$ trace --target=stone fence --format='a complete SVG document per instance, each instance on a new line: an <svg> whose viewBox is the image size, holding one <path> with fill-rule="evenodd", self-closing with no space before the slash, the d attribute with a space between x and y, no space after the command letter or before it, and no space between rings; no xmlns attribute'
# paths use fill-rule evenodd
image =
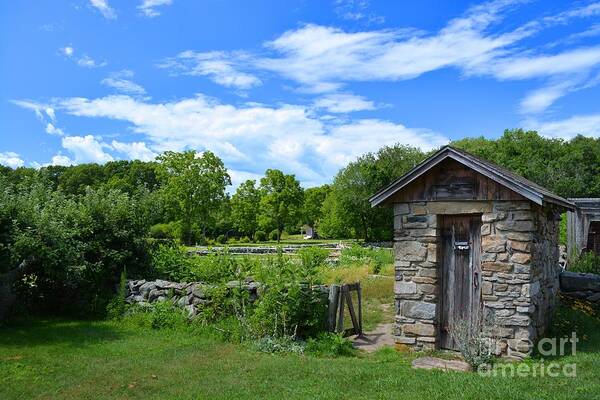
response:
<svg viewBox="0 0 600 400"><path fill-rule="evenodd" d="M186 310L189 316L194 317L197 313L199 307L211 303L210 292L220 286L199 282L183 283L171 282L163 280L148 281L144 280L129 280L126 285L126 297L125 301L129 304L137 304L141 306L149 306L153 303L161 301L170 301L174 304ZM249 301L254 302L259 296L263 287L262 283L253 281L250 277L242 281L230 281L224 284L230 295L237 288L247 292ZM325 298L329 292L328 286L324 285L313 286L312 290L316 290L321 292Z"/></svg>
<svg viewBox="0 0 600 400"><path fill-rule="evenodd" d="M563 295L573 298L580 299L584 299L588 301L600 304L600 275L585 273L580 273L565 271L560 274L560 288Z"/></svg>

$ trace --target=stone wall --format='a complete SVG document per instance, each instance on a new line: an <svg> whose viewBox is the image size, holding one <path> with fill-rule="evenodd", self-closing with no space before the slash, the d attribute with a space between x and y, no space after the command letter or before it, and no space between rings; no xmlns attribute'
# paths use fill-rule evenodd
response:
<svg viewBox="0 0 600 400"><path fill-rule="evenodd" d="M126 286L126 302L130 304L137 304L141 306L148 306L152 303L160 301L170 301L182 308L186 309L190 317L195 316L199 307L210 302L210 290L217 286L207 284L200 282L182 283L172 282L161 280L150 281L142 280L129 280ZM228 289L240 288L247 291L249 296L249 300L253 301L257 298L259 289L262 284L249 280L244 281L231 281L226 284Z"/></svg>
<svg viewBox="0 0 600 400"><path fill-rule="evenodd" d="M498 328L493 333L498 338L496 353L505 355L509 349L513 356L523 356L529 349L530 344L548 324L547 313L552 310L558 283L558 222L546 215L547 210L536 207L527 201L500 201L494 202L464 201L460 202L434 202L396 203L394 209L396 294L396 340L417 350L432 349L438 345L439 294L438 223L438 214L482 214L481 235L482 301L484 315L491 315Z"/></svg>
<svg viewBox="0 0 600 400"><path fill-rule="evenodd" d="M600 305L600 275L588 273L577 273L575 272L565 271L560 274L560 287L561 293L565 296L577 299L583 299Z"/></svg>

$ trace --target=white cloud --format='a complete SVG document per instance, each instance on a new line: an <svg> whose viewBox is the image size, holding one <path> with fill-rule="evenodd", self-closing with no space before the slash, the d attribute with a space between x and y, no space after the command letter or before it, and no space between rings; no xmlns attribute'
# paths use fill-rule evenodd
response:
<svg viewBox="0 0 600 400"><path fill-rule="evenodd" d="M14 168L22 167L24 164L24 162L17 153L13 152L0 152L0 165L4 165L9 167Z"/></svg>
<svg viewBox="0 0 600 400"><path fill-rule="evenodd" d="M64 131L63 133L62 129L58 128L51 123L49 123L51 122L47 123L45 131L46 131L46 133L53 135L62 136L64 135Z"/></svg>
<svg viewBox="0 0 600 400"><path fill-rule="evenodd" d="M69 59L76 61L77 65L87 68L94 68L103 67L107 65L106 61L98 62L89 56L85 54L79 58L75 57L75 49L71 46L64 46L66 47L60 48L60 52Z"/></svg>
<svg viewBox="0 0 600 400"><path fill-rule="evenodd" d="M342 19L354 21L364 21L368 23L381 23L385 22L385 17L377 15L369 11L370 1L368 0L334 0L334 11Z"/></svg>
<svg viewBox="0 0 600 400"><path fill-rule="evenodd" d="M70 57L72 56L74 52L74 48L70 46L66 46L60 49L63 54L68 57Z"/></svg>
<svg viewBox="0 0 600 400"><path fill-rule="evenodd" d="M145 16L150 17L155 17L161 14L155 9L156 7L163 6L171 5L173 0L143 0L141 4L137 7Z"/></svg>
<svg viewBox="0 0 600 400"><path fill-rule="evenodd" d="M532 119L526 120L524 124L527 129L535 130L544 136L568 139L572 138L579 134L590 137L600 137L600 114L590 114L588 115L577 115L565 119L552 121L540 121Z"/></svg>
<svg viewBox="0 0 600 400"><path fill-rule="evenodd" d="M428 35L414 30L385 30L354 32L345 32L340 29L309 24L295 30L288 31L272 42L267 43L267 47L278 53L278 57L264 58L256 61L260 67L277 72L310 88L324 87L328 91L350 81L394 80L411 79L428 72L443 68L454 67L462 69L489 61L500 50L532 34L533 29L521 27L505 33L493 34L485 31L503 17L499 14L514 2L508 1L496 1L473 7L462 17L453 19L437 33Z"/></svg>
<svg viewBox="0 0 600 400"><path fill-rule="evenodd" d="M314 106L318 108L322 108L334 113L347 113L356 111L369 110L375 109L375 106L373 102L364 98L363 96L359 96L347 93L341 93L337 94L333 94L324 96L315 101Z"/></svg>
<svg viewBox="0 0 600 400"><path fill-rule="evenodd" d="M49 107L41 103L29 100L11 100L12 103L22 108L34 111L38 119L44 121L43 111Z"/></svg>
<svg viewBox="0 0 600 400"><path fill-rule="evenodd" d="M90 0L90 2L91 6L97 9L105 18L110 19L115 19L116 17L116 13L114 9L110 7L107 0Z"/></svg>
<svg viewBox="0 0 600 400"><path fill-rule="evenodd" d="M87 55L83 55L82 57L77 60L77 65L87 68L97 68L106 66L107 64L105 61L99 62L96 61Z"/></svg>
<svg viewBox="0 0 600 400"><path fill-rule="evenodd" d="M53 156L49 165L56 166L69 166L74 164L74 162L68 157L60 154L56 154L58 155Z"/></svg>
<svg viewBox="0 0 600 400"><path fill-rule="evenodd" d="M126 143L120 142L113 140L111 144L112 148L119 152L127 155L129 159L135 159L145 161L149 161L154 160L157 154L148 148L144 142L140 142Z"/></svg>
<svg viewBox="0 0 600 400"><path fill-rule="evenodd" d="M45 110L45 111L47 115L50 119L51 121L55 121L56 118L54 109L50 107L47 107Z"/></svg>
<svg viewBox="0 0 600 400"><path fill-rule="evenodd" d="M85 163L89 162L94 163L103 163L114 160L112 156L104 151L104 148L109 146L99 141L93 135L88 135L84 136L67 136L62 138L62 147L64 148L73 154L75 163Z"/></svg>
<svg viewBox="0 0 600 400"><path fill-rule="evenodd" d="M140 85L127 78L133 77L133 72L129 70L124 70L117 72L113 73L108 77L101 81L102 84L113 88L120 92L136 95L144 95L146 92L144 88Z"/></svg>
<svg viewBox="0 0 600 400"><path fill-rule="evenodd" d="M344 125L322 121L305 106L281 105L276 107L254 104L241 107L221 103L201 95L164 103L152 103L147 100L123 95L115 95L95 99L73 98L59 100L54 106L64 112L80 117L113 119L130 123L134 132L142 136L154 151L193 149L198 151L211 150L221 157L230 169L253 174L262 174L266 168L277 167L297 175L301 181L315 183L329 181L338 168L358 156L388 144L401 143L429 149L447 142L446 138L429 130L411 128L388 121L372 120L355 121ZM127 151L144 151L146 144L135 148L129 143ZM124 152L125 147L113 141L111 148Z"/></svg>
<svg viewBox="0 0 600 400"><path fill-rule="evenodd" d="M248 60L248 57L242 53L210 52L196 52L189 50L176 55L176 57L167 59L158 66L169 69L173 71L192 76L207 76L216 83L223 86L239 89L249 89L262 83L260 79L253 75L239 70L237 65L244 60Z"/></svg>

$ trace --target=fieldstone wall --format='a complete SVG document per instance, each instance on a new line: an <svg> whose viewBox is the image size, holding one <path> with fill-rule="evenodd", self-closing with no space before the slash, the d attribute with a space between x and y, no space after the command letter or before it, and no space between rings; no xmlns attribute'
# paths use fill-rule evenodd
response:
<svg viewBox="0 0 600 400"><path fill-rule="evenodd" d="M500 201L494 202L465 201L461 202L434 202L396 203L394 209L395 248L396 341L418 350L434 349L438 345L439 295L440 297L438 248L438 214L482 214L481 234L482 300L483 315L492 317L495 327L492 334L497 340L496 354L523 357L530 349L530 344L547 328L558 288L558 223L553 212L533 205L527 201Z"/></svg>
<svg viewBox="0 0 600 400"><path fill-rule="evenodd" d="M577 299L583 299L600 305L600 275L588 273L580 273L565 271L560 274L560 287L561 293L565 296Z"/></svg>
<svg viewBox="0 0 600 400"><path fill-rule="evenodd" d="M160 301L170 301L182 308L186 309L190 317L195 316L198 308L210 302L210 290L217 286L207 284L200 282L182 283L159 280L152 281L140 280L129 280L127 284L126 302L130 304L137 304L141 306L148 306L152 303ZM254 301L258 296L259 289L262 285L249 279L245 281L231 281L226 284L228 289L240 288L248 292L250 301Z"/></svg>

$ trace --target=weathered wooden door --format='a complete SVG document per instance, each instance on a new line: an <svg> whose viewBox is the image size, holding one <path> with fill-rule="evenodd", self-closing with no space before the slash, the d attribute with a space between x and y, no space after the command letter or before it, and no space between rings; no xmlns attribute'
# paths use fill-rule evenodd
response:
<svg viewBox="0 0 600 400"><path fill-rule="evenodd" d="M441 217L441 269L442 291L440 297L440 344L442 348L451 349L456 349L457 345L452 333L456 323L468 323L472 330L477 326L481 317L481 284L480 241L481 215L449 215Z"/></svg>

